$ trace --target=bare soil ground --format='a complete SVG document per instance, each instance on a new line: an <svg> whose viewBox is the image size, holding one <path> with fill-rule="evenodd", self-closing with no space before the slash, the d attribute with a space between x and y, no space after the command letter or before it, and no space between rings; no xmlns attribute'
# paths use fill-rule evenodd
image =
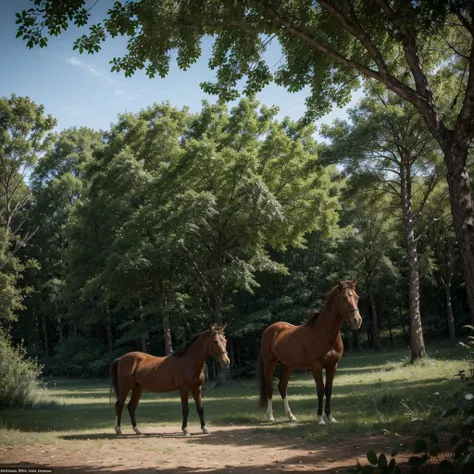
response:
<svg viewBox="0 0 474 474"><path fill-rule="evenodd" d="M303 439L294 439L274 433L263 433L248 426L214 427L210 435L201 434L197 427L190 426L191 436L186 438L177 429L170 427L153 427L143 428L144 435L127 434L131 429L124 429L125 435L119 437L109 433L60 435L48 445L41 444L19 447L0 446L0 473L2 467L19 468L53 469L54 473L72 472L96 474L110 472L117 473L126 472L130 474L146 473L215 473L252 474L269 472L288 473L313 472L338 474L355 465L358 458L365 463L365 454L370 447L389 456L393 445L402 441L396 438L380 435L366 435L334 444L319 444ZM396 457L399 462L408 458L400 455Z"/></svg>

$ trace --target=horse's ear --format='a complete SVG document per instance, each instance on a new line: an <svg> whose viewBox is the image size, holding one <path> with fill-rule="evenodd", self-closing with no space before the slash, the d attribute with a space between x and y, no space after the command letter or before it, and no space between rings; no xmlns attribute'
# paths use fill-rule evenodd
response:
<svg viewBox="0 0 474 474"><path fill-rule="evenodd" d="M209 330L211 334L214 330L214 326L211 322L209 329Z"/></svg>
<svg viewBox="0 0 474 474"><path fill-rule="evenodd" d="M338 286L338 290L342 290L343 288L343 284L342 280L339 280Z"/></svg>
<svg viewBox="0 0 474 474"><path fill-rule="evenodd" d="M221 328L221 330L223 333L226 327L227 323L227 322L225 322Z"/></svg>
<svg viewBox="0 0 474 474"><path fill-rule="evenodd" d="M356 278L352 283L353 287L355 288L357 284L358 280Z"/></svg>

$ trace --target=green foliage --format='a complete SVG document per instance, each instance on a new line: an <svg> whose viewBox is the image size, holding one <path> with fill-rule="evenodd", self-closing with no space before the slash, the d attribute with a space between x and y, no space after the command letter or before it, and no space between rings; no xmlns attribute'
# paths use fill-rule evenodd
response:
<svg viewBox="0 0 474 474"><path fill-rule="evenodd" d="M103 20L91 26L89 33L76 40L73 49L83 52L93 53L100 50L103 42L118 35L128 37L127 53L111 60L112 70L129 76L143 69L149 77L166 76L170 68L171 52L175 52L178 67L186 71L202 54L201 42L206 35L214 38L213 53L209 66L216 71L216 83L202 83L203 90L231 101L238 96L238 86L244 79L243 90L248 95L255 94L272 80L294 92L309 87L308 110L312 116L323 114L335 103L340 106L348 102L351 90L358 87L360 74L376 79L414 99L415 91L408 71L415 73L409 54L403 55L404 45L419 42L418 53L427 73L434 74L433 86L442 80L463 82L462 72L469 43L453 24L445 19L458 15L469 17L469 2L447 2L440 0L433 2L413 2L401 0L382 8L376 4L360 2L345 3L329 1L318 6L309 0L297 2L292 0L263 2L252 1L241 4L230 1L207 0L198 4L192 1L152 3L143 0L114 3ZM29 47L47 45L48 36L61 34L72 24L81 26L90 22L91 12L85 10L84 3L73 0L41 0L32 8L17 14L18 33ZM273 41L278 41L284 56L276 71L262 59L263 53ZM453 49L456 53L456 72L443 63L452 60Z"/></svg>
<svg viewBox="0 0 474 474"><path fill-rule="evenodd" d="M46 369L46 374L53 375L66 375L72 377L99 377L103 378L108 376L108 368L113 360L122 355L126 349L123 347L115 351L108 352L106 347L99 341L79 335L76 336L72 335L64 340L62 344L57 347L53 356L48 359Z"/></svg>
<svg viewBox="0 0 474 474"><path fill-rule="evenodd" d="M18 407L29 407L36 401L38 378L42 371L42 367L38 365L37 360L27 359L25 348L20 345L14 346L10 338L2 331L0 331L0 410Z"/></svg>
<svg viewBox="0 0 474 474"><path fill-rule="evenodd" d="M20 257L20 252L32 237L33 229L25 225L25 210L31 196L24 180L25 175L31 171L41 154L50 148L53 138L51 131L57 123L50 115L45 115L43 106L37 105L27 97L18 97L13 94L10 98L0 97L0 183L2 199L0 205L0 324L7 328L16 319L18 311L23 309L22 303L25 296L32 289L27 286L22 288L20 281L28 268L37 268L37 262L34 258Z"/></svg>

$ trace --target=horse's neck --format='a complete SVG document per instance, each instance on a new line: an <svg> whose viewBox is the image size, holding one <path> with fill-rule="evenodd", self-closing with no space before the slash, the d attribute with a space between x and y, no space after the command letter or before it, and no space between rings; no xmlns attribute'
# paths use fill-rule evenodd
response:
<svg viewBox="0 0 474 474"><path fill-rule="evenodd" d="M312 331L315 337L323 339L323 344L326 343L329 347L333 345L341 329L343 320L342 316L337 309L337 295L333 295L329 297L316 320L313 326Z"/></svg>
<svg viewBox="0 0 474 474"><path fill-rule="evenodd" d="M194 362L198 368L202 368L209 353L209 349L207 339L208 335L205 331L195 342L195 343L190 346L186 354L190 360Z"/></svg>

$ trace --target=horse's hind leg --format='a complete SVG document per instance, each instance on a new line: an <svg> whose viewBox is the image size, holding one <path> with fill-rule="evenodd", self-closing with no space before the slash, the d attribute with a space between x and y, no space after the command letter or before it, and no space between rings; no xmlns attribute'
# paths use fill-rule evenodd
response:
<svg viewBox="0 0 474 474"><path fill-rule="evenodd" d="M332 390L333 382L337 368L336 366L330 368L326 368L326 374L325 393L326 397L325 410L324 410L329 422L333 423L337 423L336 419L332 416L331 411L331 402Z"/></svg>
<svg viewBox="0 0 474 474"><path fill-rule="evenodd" d="M195 402L197 412L200 420L202 432L209 435L209 431L206 426L204 418L204 410L201 397L202 389L200 385L199 387L197 387L192 390L192 394Z"/></svg>
<svg viewBox="0 0 474 474"><path fill-rule="evenodd" d="M325 424L323 416L323 401L325 393L324 382L323 380L322 369L317 368L313 368L313 376L316 383L318 400L318 408L317 412L318 418L318 424Z"/></svg>
<svg viewBox="0 0 474 474"><path fill-rule="evenodd" d="M287 388L290 377L293 369L285 364L281 364L281 371L280 378L278 386L279 392L283 400L285 409L285 414L289 419L291 421L297 421L290 409L289 404L287 393Z"/></svg>
<svg viewBox="0 0 474 474"><path fill-rule="evenodd" d="M189 413L189 390L183 388L183 389L180 390L181 401L182 407L182 430L184 435L186 436L190 436L187 426L187 422Z"/></svg>
<svg viewBox="0 0 474 474"><path fill-rule="evenodd" d="M273 385L273 375L277 364L277 360L276 359L267 361L264 362L264 373L267 392L267 417L270 422L274 422L274 419L272 407Z"/></svg>
<svg viewBox="0 0 474 474"><path fill-rule="evenodd" d="M122 433L120 425L121 425L121 417L124 405L129 392L132 386L133 382L121 381L119 388L118 398L115 403L116 414L116 418L115 429L116 434L121 435Z"/></svg>
<svg viewBox="0 0 474 474"><path fill-rule="evenodd" d="M143 388L139 385L135 385L132 389L132 394L129 402L127 407L129 412L130 417L132 426L134 431L137 435L142 435L142 432L138 429L136 421L135 412L143 391Z"/></svg>

